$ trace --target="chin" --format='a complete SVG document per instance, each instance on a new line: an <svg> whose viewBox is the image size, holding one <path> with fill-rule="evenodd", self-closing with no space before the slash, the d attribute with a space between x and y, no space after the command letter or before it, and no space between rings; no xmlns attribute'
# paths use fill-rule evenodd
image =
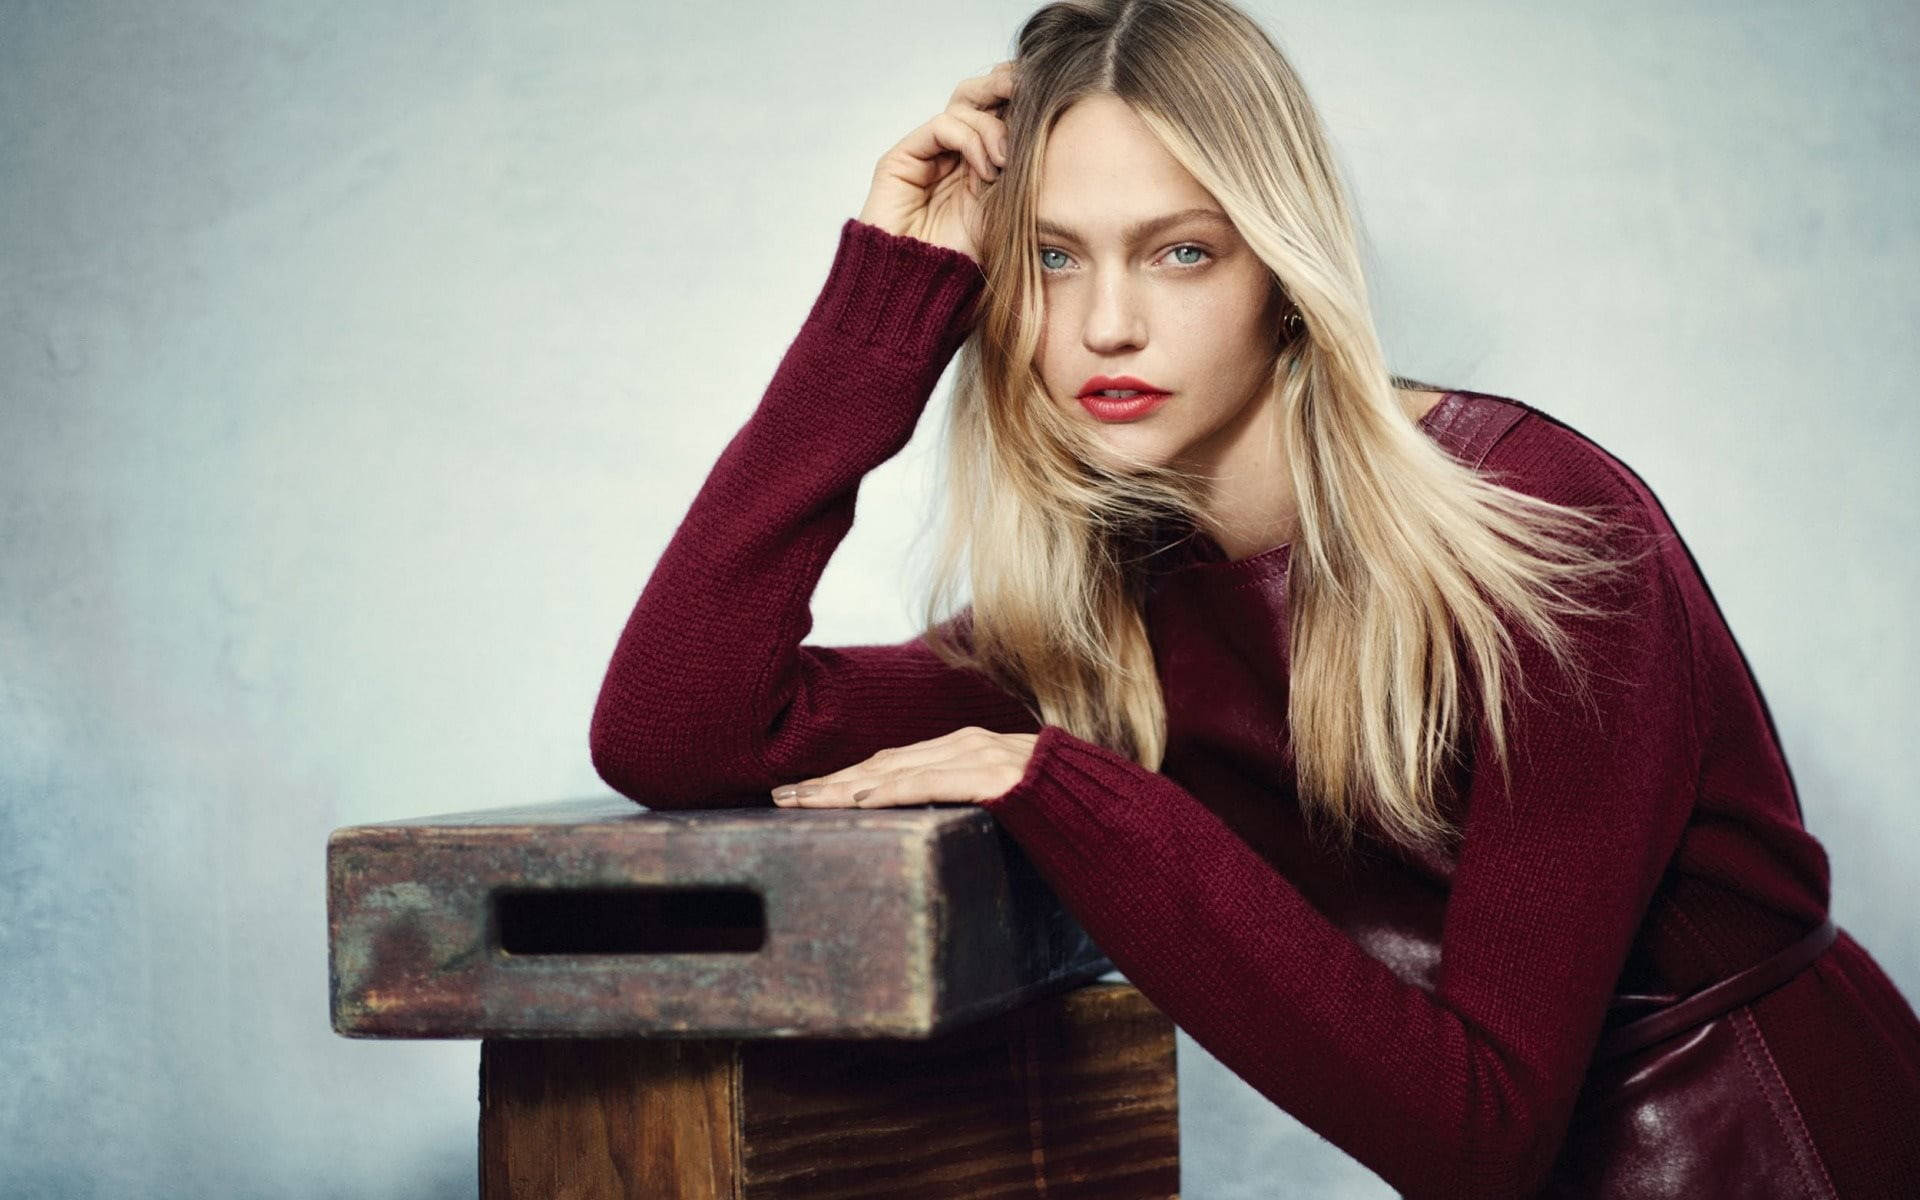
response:
<svg viewBox="0 0 1920 1200"><path fill-rule="evenodd" d="M1163 433L1148 428L1149 422L1107 424L1089 420L1089 433L1099 452L1100 465L1118 472L1131 472L1152 468L1164 468L1176 457L1178 448Z"/></svg>

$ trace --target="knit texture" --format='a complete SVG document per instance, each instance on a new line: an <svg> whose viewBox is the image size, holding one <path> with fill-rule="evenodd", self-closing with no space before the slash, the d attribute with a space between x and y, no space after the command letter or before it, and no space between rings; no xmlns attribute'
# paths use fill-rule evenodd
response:
<svg viewBox="0 0 1920 1200"><path fill-rule="evenodd" d="M1208 545L1155 583L1148 615L1169 708L1169 755L1158 773L1049 724L977 674L945 667L924 643L808 646L811 594L852 522L860 479L903 447L970 321L984 278L969 256L847 220L823 289L753 415L727 445L660 558L615 646L592 721L590 754L609 786L652 809L771 804L769 789L967 725L1040 734L1022 779L986 806L1126 977L1209 1052L1265 1096L1411 1197L1520 1197L1536 1193L1551 1167L1616 988L1691 990L1767 956L1825 916L1829 887L1827 856L1806 829L1766 705L1693 559L1649 489L1621 463L1563 423L1508 398L1457 392L1447 405L1509 406L1517 418L1477 465L1507 485L1565 503L1606 506L1626 520L1623 547L1653 551L1598 599L1628 616L1570 626L1592 671L1583 696L1538 643L1519 638L1526 695L1512 697L1510 775L1503 777L1483 725L1451 797L1466 833L1456 857L1438 864L1379 845L1357 868L1316 852L1304 835L1284 740L1287 546L1232 563ZM1754 1005L1761 1030L1841 1197L1920 1195L1920 1158L1907 1134L1920 1112L1920 1019L1864 949L1846 934L1811 969ZM1407 961L1386 932L1355 917L1385 898L1440 939L1438 963ZM1211 704L1228 672L1245 676L1259 712Z"/></svg>

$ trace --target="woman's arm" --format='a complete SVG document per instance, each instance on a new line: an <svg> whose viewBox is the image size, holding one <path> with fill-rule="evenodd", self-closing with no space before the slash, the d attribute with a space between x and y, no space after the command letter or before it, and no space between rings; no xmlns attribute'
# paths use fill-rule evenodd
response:
<svg viewBox="0 0 1920 1200"><path fill-rule="evenodd" d="M1021 845L1070 910L1131 982L1238 1076L1410 1197L1531 1197L1543 1183L1562 1141L1618 975L1691 810L1699 753L1693 720L1691 629L1668 564L1655 552L1601 598L1633 613L1610 624L1571 622L1595 671L1586 703L1539 643L1517 636L1532 695L1511 723L1512 786L1504 786L1482 723L1464 833L1444 921L1441 960L1432 993L1405 981L1355 943L1193 795L1171 780L1050 724L1041 731L1021 781L985 805Z"/></svg>
<svg viewBox="0 0 1920 1200"><path fill-rule="evenodd" d="M613 789L653 808L743 803L769 804L772 785L843 767L887 745L928 738L968 724L1004 731L1037 729L1023 705L979 675L947 668L918 638L896 645L802 646L812 624L811 597L829 558L852 524L858 487L866 473L904 448L928 399L967 330L984 277L969 255L850 219L844 223L827 281L755 411L726 447L658 561L613 650L591 722L590 751L596 770Z"/></svg>

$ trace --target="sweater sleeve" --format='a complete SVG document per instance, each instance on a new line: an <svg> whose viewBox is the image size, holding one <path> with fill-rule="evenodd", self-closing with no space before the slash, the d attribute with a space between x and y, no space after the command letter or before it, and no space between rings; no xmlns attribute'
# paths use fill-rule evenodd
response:
<svg viewBox="0 0 1920 1200"><path fill-rule="evenodd" d="M1475 764L1433 991L1408 983L1363 950L1189 791L1127 758L1049 725L1041 731L1021 781L986 805L1118 968L1180 1027L1254 1088L1412 1198L1533 1196L1544 1183L1563 1140L1620 971L1692 807L1698 751L1692 713L1691 631L1670 567L1657 551L1601 590L1627 617L1567 621L1592 672L1585 698L1539 643L1514 632L1527 688L1508 720L1511 781L1501 778L1483 718L1476 717Z"/></svg>
<svg viewBox="0 0 1920 1200"><path fill-rule="evenodd" d="M773 785L842 768L888 746L924 740L969 724L1007 732L1038 729L1024 705L979 674L947 668L919 636L899 644L828 647L801 644L812 626L811 597L830 556L850 528L863 475L904 448L951 357L967 335L984 277L971 256L849 219L844 223L825 284L752 415L728 443L657 562L613 649L592 716L589 745L596 772L619 793L654 808L770 804ZM964 636L968 609L946 623Z"/></svg>

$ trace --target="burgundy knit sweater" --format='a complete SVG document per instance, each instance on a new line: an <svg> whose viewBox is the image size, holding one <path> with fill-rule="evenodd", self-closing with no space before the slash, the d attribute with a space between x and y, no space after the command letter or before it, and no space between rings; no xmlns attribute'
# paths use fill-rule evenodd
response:
<svg viewBox="0 0 1920 1200"><path fill-rule="evenodd" d="M1410 1197L1529 1196L1548 1175L1615 990L1686 992L1761 960L1823 919L1829 898L1828 857L1806 829L1768 710L1703 578L1652 492L1619 461L1564 424L1511 398L1451 392L1419 424L1452 453L1510 486L1564 503L1609 507L1655 551L1612 596L1633 618L1572 627L1600 669L1581 699L1537 643L1520 641L1528 697L1514 697L1510 781L1495 768L1484 725L1444 797L1465 838L1449 860L1408 856L1367 837L1349 861L1318 851L1305 835L1286 746L1288 545L1232 561L1203 536L1155 572L1146 612L1169 714L1169 749L1158 773L1034 718L980 676L946 668L918 638L896 645L804 645L816 581L851 524L862 476L901 450L962 338L984 278L970 256L847 220L825 285L754 413L726 447L655 567L614 650L592 722L591 759L610 787L654 809L771 803L769 789L968 725L1040 734L1023 779L986 805L1129 981L1247 1083ZM1806 1182L1849 1198L1920 1195L1920 1019L1868 953L1846 933L1802 975L1754 1003L1766 1051L1820 1154ZM1403 929L1426 931L1438 962L1410 951Z"/></svg>

